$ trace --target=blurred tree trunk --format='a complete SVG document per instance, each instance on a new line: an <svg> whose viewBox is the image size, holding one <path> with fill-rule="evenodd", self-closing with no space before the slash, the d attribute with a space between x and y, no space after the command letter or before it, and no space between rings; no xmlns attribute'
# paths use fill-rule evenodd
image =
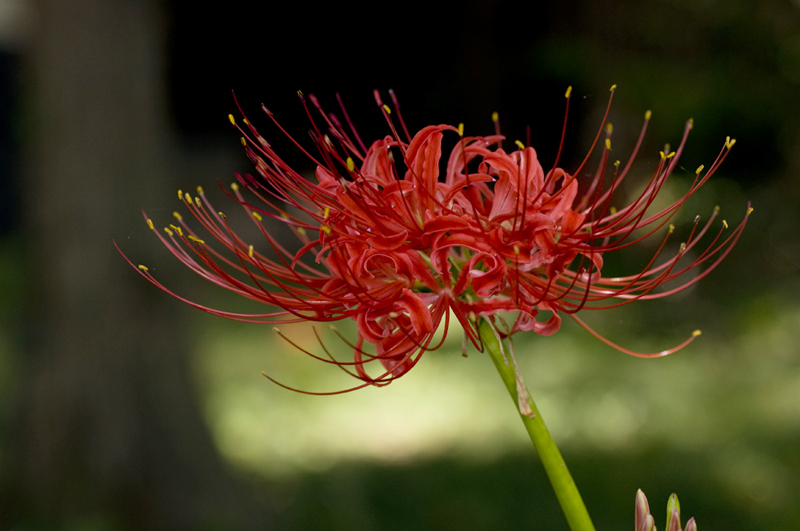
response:
<svg viewBox="0 0 800 531"><path fill-rule="evenodd" d="M175 156L168 128L164 84L166 20L156 0L38 0L35 33L28 58L28 110L31 117L24 190L25 231L29 244L31 291L28 301L27 347L11 442L12 480L0 508L14 522L35 520L58 528L90 522L97 528L197 529L218 526L225 529L267 528L266 511L257 508L256 496L234 480L218 456L200 414L187 363L190 341L170 314L179 304L152 287L127 266L111 244L114 238L137 260L146 261L158 243L149 234L138 211L141 204L157 210L174 196L169 163Z"/></svg>

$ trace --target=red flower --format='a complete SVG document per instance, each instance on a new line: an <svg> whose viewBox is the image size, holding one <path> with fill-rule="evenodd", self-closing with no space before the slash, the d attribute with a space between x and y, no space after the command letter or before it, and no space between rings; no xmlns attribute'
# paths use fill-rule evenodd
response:
<svg viewBox="0 0 800 531"><path fill-rule="evenodd" d="M747 217L726 235L726 221L701 251L694 250L717 218L717 209L703 225L698 218L678 253L656 265L674 227L667 224L681 206L715 172L735 141L729 139L705 174L701 165L691 186L676 201L654 213L654 200L677 166L692 124L689 120L677 151L663 154L640 196L627 206L614 208L615 193L631 169L650 118L648 110L641 134L627 164L609 164L610 125L601 148L599 165L581 197L578 178L603 134L601 128L585 160L571 174L556 165L545 173L534 149L518 142L516 151L505 152L495 114L495 136L463 136L463 126L431 125L410 136L398 111L394 119L376 91L375 98L393 133L365 147L342 107L347 128L333 115L324 114L315 96L300 97L320 111L321 123L311 120L316 156L300 147L316 166L316 182L309 181L287 165L246 119L238 126L246 152L255 165L259 176L239 175L233 193L267 243L253 243L236 234L199 188L197 197L179 192L180 199L209 236L201 236L177 213L178 224L155 234L182 263L210 281L243 296L277 308L272 313L236 314L202 306L173 293L139 265L140 273L164 291L207 312L236 320L273 323L353 319L359 330L352 363L331 360L367 384L382 385L406 373L433 344L434 333L444 320L446 334L452 312L473 344L480 346L477 318L499 319L498 312L517 312L507 334L522 330L549 336L559 330L562 315L569 315L598 338L630 355L663 356L687 345L698 332L676 348L655 354L639 354L617 346L587 327L575 314L582 309L608 309L638 300L664 297L691 286L715 267L729 252L746 224ZM662 243L646 267L629 277L603 277L603 256L641 241L662 231ZM303 243L298 252L290 252L272 235L264 217L286 224ZM703 265L705 271L662 290L656 289ZM384 368L376 377L366 373L365 364L378 359ZM443 136L452 135L456 147L443 154ZM551 313L541 321L540 312Z"/></svg>

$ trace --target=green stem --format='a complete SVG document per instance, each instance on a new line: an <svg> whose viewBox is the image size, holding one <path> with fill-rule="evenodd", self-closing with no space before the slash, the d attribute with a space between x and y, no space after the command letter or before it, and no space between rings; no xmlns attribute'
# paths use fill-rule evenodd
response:
<svg viewBox="0 0 800 531"><path fill-rule="evenodd" d="M538 453L570 527L571 531L594 531L594 526L573 479L532 398L528 396L528 401L534 417L520 414L523 423ZM519 413L519 402L517 387L517 375L515 369L515 362L508 356L504 357L502 348L489 322L483 321L480 326L480 332L485 348L495 365Z"/></svg>

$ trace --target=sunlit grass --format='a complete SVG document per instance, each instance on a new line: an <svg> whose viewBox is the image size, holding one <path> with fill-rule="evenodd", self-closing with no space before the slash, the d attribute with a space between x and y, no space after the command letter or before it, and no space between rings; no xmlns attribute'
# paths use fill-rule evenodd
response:
<svg viewBox="0 0 800 531"><path fill-rule="evenodd" d="M790 307L767 319L761 311L744 319L737 335L726 339L705 335L685 350L665 359L645 360L631 358L609 349L571 325L550 338L517 335L516 350L522 373L557 441L571 452L629 452L662 444L679 451L706 454L713 481L727 485L729 495L761 510L774 509L796 498L797 473L758 443L800 433L800 365L797 354L800 337L800 308ZM309 396L281 389L258 374L263 370L281 382L309 391L333 391L358 383L337 369L306 357L266 328L208 320L196 361L209 421L221 451L235 465L268 478L321 470L349 461L399 463L445 456L469 461L489 460L510 452L525 451L529 442L488 358L472 349L468 358L461 358L461 332L453 330L441 351L428 353L411 373L385 388L369 388L331 397ZM305 347L321 354L310 324L281 327L285 334ZM324 327L323 341L341 357L348 356L347 347ZM636 337L629 342L655 350L663 348L663 338ZM354 331L342 325L345 335Z"/></svg>

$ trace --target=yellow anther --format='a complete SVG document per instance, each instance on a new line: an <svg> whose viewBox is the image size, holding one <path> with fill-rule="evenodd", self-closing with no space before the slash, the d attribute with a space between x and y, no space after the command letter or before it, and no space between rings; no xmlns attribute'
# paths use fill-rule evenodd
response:
<svg viewBox="0 0 800 531"><path fill-rule="evenodd" d="M249 245L248 250L248 256L251 258L253 258L254 249L253 245Z"/></svg>
<svg viewBox="0 0 800 531"><path fill-rule="evenodd" d="M241 143L243 146L247 146L247 143L245 138L243 137L240 138Z"/></svg>
<svg viewBox="0 0 800 531"><path fill-rule="evenodd" d="M746 211L746 215L748 216L755 210L753 209L755 208L751 207Z"/></svg>
<svg viewBox="0 0 800 531"><path fill-rule="evenodd" d="M701 335L702 334L701 330L697 329L698 330L693 331L692 335L693 337L697 337Z"/></svg>
<svg viewBox="0 0 800 531"><path fill-rule="evenodd" d="M201 201L199 197L197 196L196 195L194 199L196 204L199 208L201 205Z"/></svg>
<svg viewBox="0 0 800 531"><path fill-rule="evenodd" d="M179 200L182 200L183 198L183 194L182 190L179 189L178 192L178 196Z"/></svg>
<svg viewBox="0 0 800 531"><path fill-rule="evenodd" d="M519 140L515 140L515 144L519 149L524 150L525 148L524 144L520 141Z"/></svg>
<svg viewBox="0 0 800 531"><path fill-rule="evenodd" d="M262 221L262 216L257 212L252 212L252 217L258 221Z"/></svg>
<svg viewBox="0 0 800 531"><path fill-rule="evenodd" d="M670 224L668 230L668 234L672 234L674 232L675 228L674 224Z"/></svg>
<svg viewBox="0 0 800 531"><path fill-rule="evenodd" d="M282 211L280 215L282 219L287 220L289 219L289 217L287 213Z"/></svg>
<svg viewBox="0 0 800 531"><path fill-rule="evenodd" d="M229 114L228 117L229 120L232 125L235 125L235 120L233 115L231 114Z"/></svg>
<svg viewBox="0 0 800 531"><path fill-rule="evenodd" d="M568 87L565 94L565 98L569 99L571 95L572 87L573 86L568 86Z"/></svg>
<svg viewBox="0 0 800 531"><path fill-rule="evenodd" d="M324 210L323 216L326 220L329 217L330 213L330 207L328 207L326 206Z"/></svg>
<svg viewBox="0 0 800 531"><path fill-rule="evenodd" d="M612 92L618 87L616 86L618 85L614 84L610 87L610 91Z"/></svg>
<svg viewBox="0 0 800 531"><path fill-rule="evenodd" d="M464 124L459 122L458 131L459 136L463 137L464 131Z"/></svg>
<svg viewBox="0 0 800 531"><path fill-rule="evenodd" d="M611 142L609 138L606 138L605 143L606 149L610 151L611 149Z"/></svg>
<svg viewBox="0 0 800 531"><path fill-rule="evenodd" d="M167 235L171 237L172 235L173 237L173 233L168 227L164 227L164 230Z"/></svg>
<svg viewBox="0 0 800 531"><path fill-rule="evenodd" d="M184 195L186 201L189 205L193 205L193 201L191 196L187 193Z"/></svg>
<svg viewBox="0 0 800 531"><path fill-rule="evenodd" d="M355 164L352 158L348 156L346 160L347 168L349 172L353 172L355 169Z"/></svg>
<svg viewBox="0 0 800 531"><path fill-rule="evenodd" d="M725 229L728 229L729 227L727 221L723 219L722 222Z"/></svg>
<svg viewBox="0 0 800 531"><path fill-rule="evenodd" d="M665 153L662 151L660 151L660 156L662 160L666 159Z"/></svg>
<svg viewBox="0 0 800 531"><path fill-rule="evenodd" d="M720 209L720 205L719 207L718 205L714 207L713 211L715 215L719 213Z"/></svg>
<svg viewBox="0 0 800 531"><path fill-rule="evenodd" d="M732 139L729 137L727 137L726 141L726 145L727 149L731 149L736 142L736 139Z"/></svg>
<svg viewBox="0 0 800 531"><path fill-rule="evenodd" d="M391 110L388 105L384 104L383 105L383 109L387 114L391 114Z"/></svg>
<svg viewBox="0 0 800 531"><path fill-rule="evenodd" d="M613 124L609 122L606 126L607 133L610 134L613 132Z"/></svg>
<svg viewBox="0 0 800 531"><path fill-rule="evenodd" d="M182 229L179 227L172 224L170 224L170 227L174 230L176 231L179 236L182 236Z"/></svg>
<svg viewBox="0 0 800 531"><path fill-rule="evenodd" d="M700 165L696 170L696 174L698 175L703 171L704 167L704 165Z"/></svg>
<svg viewBox="0 0 800 531"><path fill-rule="evenodd" d="M700 219L700 215L696 215L696 217L694 219L694 224L695 224L699 223Z"/></svg>
<svg viewBox="0 0 800 531"><path fill-rule="evenodd" d="M323 141L324 141L326 145L333 147L333 145L328 135L326 133L323 137Z"/></svg>
<svg viewBox="0 0 800 531"><path fill-rule="evenodd" d="M645 120L648 121L649 121L652 115L652 111L651 110L647 110L645 113Z"/></svg>
<svg viewBox="0 0 800 531"><path fill-rule="evenodd" d="M686 243L681 243L679 251L680 254L682 254L685 252L686 248Z"/></svg>
<svg viewBox="0 0 800 531"><path fill-rule="evenodd" d="M513 249L515 254L520 254L520 249L518 245L514 245Z"/></svg>
<svg viewBox="0 0 800 531"><path fill-rule="evenodd" d="M149 228L152 230L154 230L154 226L152 221L151 219L147 219L147 223Z"/></svg>
<svg viewBox="0 0 800 531"><path fill-rule="evenodd" d="M250 125L249 121L245 118L243 119L243 123L247 124L245 125Z"/></svg>
<svg viewBox="0 0 800 531"><path fill-rule="evenodd" d="M395 319L400 316L399 315L397 312L390 312L388 315L390 318Z"/></svg>
<svg viewBox="0 0 800 531"><path fill-rule="evenodd" d="M320 228L321 231L328 235L331 234L332 231L331 231L330 227L326 226L327 225L322 225Z"/></svg>
<svg viewBox="0 0 800 531"><path fill-rule="evenodd" d="M237 191L239 190L239 186L238 184L234 182L235 183L231 183L231 186L230 184L232 190Z"/></svg>
<svg viewBox="0 0 800 531"><path fill-rule="evenodd" d="M609 209L610 214L612 214L612 215L617 213L617 211L616 207L612 206Z"/></svg>
<svg viewBox="0 0 800 531"><path fill-rule="evenodd" d="M226 219L226 215L222 212L220 212L222 211L218 212L219 217L224 218L222 219Z"/></svg>
<svg viewBox="0 0 800 531"><path fill-rule="evenodd" d="M202 186L198 186L197 189L197 193L201 195L205 194L203 189Z"/></svg>
<svg viewBox="0 0 800 531"><path fill-rule="evenodd" d="M301 236L305 236L306 234L306 232L304 228L300 227L297 228L297 233Z"/></svg>
<svg viewBox="0 0 800 531"><path fill-rule="evenodd" d="M188 238L191 240L201 244L205 244L206 243L202 240L192 235L188 235Z"/></svg>
<svg viewBox="0 0 800 531"><path fill-rule="evenodd" d="M693 122L694 124L693 118L690 118L687 122L687 126L691 129L693 128Z"/></svg>
<svg viewBox="0 0 800 531"><path fill-rule="evenodd" d="M617 159L614 163L614 166L617 167L620 165L620 161L618 160Z"/></svg>
<svg viewBox="0 0 800 531"><path fill-rule="evenodd" d="M273 332L280 333L280 329L277 327L273 327L272 330Z"/></svg>
<svg viewBox="0 0 800 531"><path fill-rule="evenodd" d="M298 96L302 98L304 97L304 95L302 91L300 90L298 90L297 93Z"/></svg>
<svg viewBox="0 0 800 531"><path fill-rule="evenodd" d="M675 156L676 154L676 152L673 152L669 153L666 157L666 159L669 159Z"/></svg>
<svg viewBox="0 0 800 531"><path fill-rule="evenodd" d="M148 271L148 268L144 265L139 265L138 268L139 269L143 271Z"/></svg>
<svg viewBox="0 0 800 531"><path fill-rule="evenodd" d="M181 214L176 211L174 213L173 211L173 215L178 221L182 221L182 217Z"/></svg>
<svg viewBox="0 0 800 531"><path fill-rule="evenodd" d="M499 120L499 115L496 111L492 113L492 121L494 122L498 122Z"/></svg>

